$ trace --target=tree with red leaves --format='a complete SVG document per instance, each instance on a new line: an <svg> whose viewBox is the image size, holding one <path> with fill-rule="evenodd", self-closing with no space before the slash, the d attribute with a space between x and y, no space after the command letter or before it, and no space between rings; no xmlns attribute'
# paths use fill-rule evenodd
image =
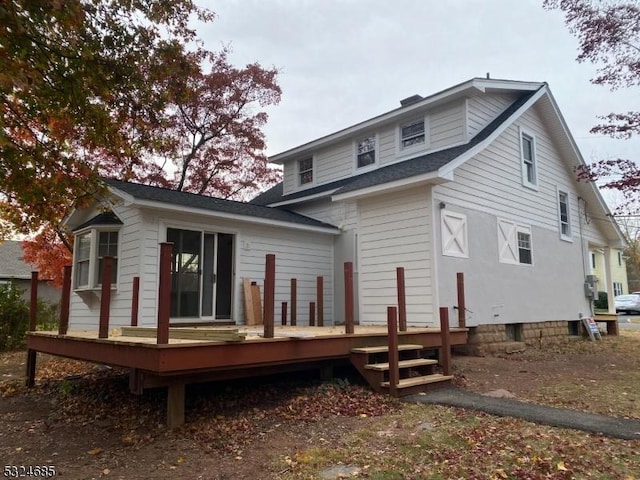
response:
<svg viewBox="0 0 640 480"><path fill-rule="evenodd" d="M590 62L598 66L596 77L590 80L595 84L607 86L613 90L640 85L640 5L637 1L557 0L544 0L544 7L548 9L558 9L564 12L566 23L571 33L578 37L580 53L577 58L577 62ZM640 169L633 159L618 159L599 160L588 167L578 168L577 172L580 179L587 181L599 181L602 187L621 191L624 200L618 208L619 212L637 211L640 206L639 196L640 190ZM602 122L591 129L592 133L604 134L614 138L627 139L640 133L640 111L631 110L626 112L608 114L601 117Z"/></svg>
<svg viewBox="0 0 640 480"><path fill-rule="evenodd" d="M33 235L25 245L25 259L35 263L47 276L59 281L60 265L68 262L72 246L70 237L59 224L72 205L81 205L101 190L101 175L215 196L241 198L279 180L279 172L268 167L262 129L268 117L262 108L279 103L281 91L276 82L277 69L265 69L256 63L239 69L228 62L228 51L212 52L205 49L188 23L194 16L205 23L214 19L213 12L197 7L192 0L141 1L111 0L41 0L11 0L0 5L0 49L3 53L0 75L0 236L10 231Z"/></svg>

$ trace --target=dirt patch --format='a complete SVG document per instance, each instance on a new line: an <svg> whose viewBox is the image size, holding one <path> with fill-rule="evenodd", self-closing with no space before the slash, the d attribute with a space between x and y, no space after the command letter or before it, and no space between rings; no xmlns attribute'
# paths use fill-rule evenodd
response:
<svg viewBox="0 0 640 480"><path fill-rule="evenodd" d="M474 435L487 428L476 424L483 416L446 410L429 410L429 418L420 417L415 407L407 407L386 397L373 394L354 377L323 384L307 377L283 378L192 387L187 390L187 424L173 431L164 427L165 391L153 390L140 397L129 395L125 372L52 357L39 357L37 386L29 391L23 387L25 352L0 355L0 456L4 465L22 466L53 465L62 478L77 479L110 478L118 479L179 478L210 479L275 478L318 478L313 475L297 477L295 465L311 468L328 461L325 452L320 460L309 452L348 451L357 439L367 451L361 466L375 462L380 455L400 455L392 449L399 443L413 449L416 435L429 435L431 429L458 417L474 423ZM638 418L640 402L637 390L629 387L640 384L640 336L627 336L596 342L582 342L555 349L529 351L502 357L453 357L456 381L474 392L506 389L522 400ZM522 427L520 423L500 419L509 429ZM362 476L371 476L371 470L364 469ZM413 424L426 426L416 431ZM404 410L409 417L398 417ZM379 478L406 478L393 476Z"/></svg>

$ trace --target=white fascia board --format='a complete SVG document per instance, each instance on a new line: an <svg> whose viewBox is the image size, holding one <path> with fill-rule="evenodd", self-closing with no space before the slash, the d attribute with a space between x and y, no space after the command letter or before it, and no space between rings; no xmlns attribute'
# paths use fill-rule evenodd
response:
<svg viewBox="0 0 640 480"><path fill-rule="evenodd" d="M299 224L277 220L233 214L210 210L183 206L154 201L135 199L134 204L140 207L174 212L178 212L184 215L186 208L189 214L200 215L216 218L238 221L246 223L275 227L282 227L290 229L338 235L342 232L337 228L323 227Z"/></svg>
<svg viewBox="0 0 640 480"><path fill-rule="evenodd" d="M315 150L354 135L359 132L372 129L383 124L388 123L404 116L410 116L414 111L426 108L433 104L440 103L447 99L458 96L466 92L476 90L484 93L487 89L500 90L506 90L531 91L539 89L545 83L541 82L525 82L476 78L454 86L428 97L407 107L401 107L368 120L286 151L269 158L269 163L282 164L287 160L307 153L311 150Z"/></svg>
<svg viewBox="0 0 640 480"><path fill-rule="evenodd" d="M334 187L334 189L330 189L313 195L307 196L298 197L294 199L284 201L271 204L268 205L271 207L276 207L283 206L300 203L312 200L329 196L339 189Z"/></svg>
<svg viewBox="0 0 640 480"><path fill-rule="evenodd" d="M483 150L497 138L519 117L534 104L544 95L548 93L546 86L535 94L524 104L517 110L484 140L473 147L452 161L448 163L439 170L440 176L446 177L452 175L455 169Z"/></svg>
<svg viewBox="0 0 640 480"><path fill-rule="evenodd" d="M440 176L436 171L405 178L394 181L368 187L332 196L332 201L351 201L366 197L403 189L424 184L438 184L452 180L452 177L445 178Z"/></svg>

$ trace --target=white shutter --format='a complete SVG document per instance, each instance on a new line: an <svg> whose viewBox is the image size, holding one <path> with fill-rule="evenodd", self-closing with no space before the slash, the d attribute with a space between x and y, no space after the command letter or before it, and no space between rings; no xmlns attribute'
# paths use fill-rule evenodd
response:
<svg viewBox="0 0 640 480"><path fill-rule="evenodd" d="M458 213L442 210L441 213L441 225L442 251L443 255L457 257L468 258L469 254L468 247L467 222L466 215Z"/></svg>
<svg viewBox="0 0 640 480"><path fill-rule="evenodd" d="M519 264L519 258L517 244L516 225L512 222L500 219L498 219L498 239L499 261L503 263L515 264Z"/></svg>

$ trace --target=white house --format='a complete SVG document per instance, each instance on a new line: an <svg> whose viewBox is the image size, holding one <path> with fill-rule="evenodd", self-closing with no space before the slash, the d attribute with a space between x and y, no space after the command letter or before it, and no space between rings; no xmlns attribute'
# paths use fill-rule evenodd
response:
<svg viewBox="0 0 640 480"><path fill-rule="evenodd" d="M133 276L141 276L141 325L155 324L159 241L174 241L172 322L229 320L238 324L244 323L241 283L244 276L260 281L264 275L264 253L277 254L276 303L288 300L290 277L299 279L299 324L306 322L304 306L315 298L315 277L324 276L325 323L343 321L343 261L354 262L358 318L361 324L384 324L387 306L396 304L396 266L406 268L407 322L415 326L438 326L438 307L456 307L456 272L465 273L467 327L492 326L513 333L513 326L545 325L553 321L553 329L591 314L589 251L621 248L624 240L594 184L577 182L573 168L585 163L546 83L475 78L425 98L415 95L402 101L399 108L274 156L271 161L282 166L284 181L246 204L110 180L111 197L97 200L92 208L75 211L66 223L76 234L71 328L88 328L98 324L97 289L102 255L111 254L117 257L111 324L128 324Z"/></svg>

